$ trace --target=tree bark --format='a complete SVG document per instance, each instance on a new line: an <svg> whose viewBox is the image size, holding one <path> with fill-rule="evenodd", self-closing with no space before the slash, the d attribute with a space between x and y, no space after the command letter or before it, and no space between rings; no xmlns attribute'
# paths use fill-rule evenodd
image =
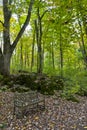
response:
<svg viewBox="0 0 87 130"><path fill-rule="evenodd" d="M2 55L0 55L0 74L5 75L9 75L10 73L10 64L11 56L8 52L8 54Z"/></svg>

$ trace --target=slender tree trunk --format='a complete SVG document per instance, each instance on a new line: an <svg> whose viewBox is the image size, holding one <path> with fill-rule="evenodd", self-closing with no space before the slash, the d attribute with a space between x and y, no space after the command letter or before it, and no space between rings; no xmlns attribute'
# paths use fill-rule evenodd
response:
<svg viewBox="0 0 87 130"><path fill-rule="evenodd" d="M26 55L27 59L27 68L31 67L30 66L30 60L28 52L27 53L27 57Z"/></svg>
<svg viewBox="0 0 87 130"><path fill-rule="evenodd" d="M38 24L36 20L35 22L36 34L37 45L38 49L37 58L37 71L38 73L42 73L42 51L41 40L41 36L42 38L40 31L40 27L39 23ZM39 20L40 23L42 21Z"/></svg>
<svg viewBox="0 0 87 130"><path fill-rule="evenodd" d="M87 68L87 54L85 46L84 37L83 36L82 27L80 22L78 18L78 21L81 33L81 41L80 46L82 53L84 61L85 67L86 70Z"/></svg>
<svg viewBox="0 0 87 130"><path fill-rule="evenodd" d="M78 3L77 14L78 22L81 34L80 33L81 37L81 41L80 45L82 53L85 66L85 69L87 69L87 54L86 47L83 34L83 29L84 26L85 31L84 29L84 31L87 37L87 15L85 14L81 11L83 8L81 4L79 3L80 1L79 0L77 1ZM84 22L83 23L83 27L82 26L82 23L80 22ZM81 20L80 18L82 18L82 21Z"/></svg>
<svg viewBox="0 0 87 130"><path fill-rule="evenodd" d="M20 53L20 58L21 70L23 69L23 44L21 39L21 53L20 51L21 55Z"/></svg>
<svg viewBox="0 0 87 130"><path fill-rule="evenodd" d="M52 61L53 69L55 69L54 57L54 52L53 41L52 43L52 47L51 45L52 49Z"/></svg>
<svg viewBox="0 0 87 130"><path fill-rule="evenodd" d="M31 65L31 71L32 73L32 69L34 65L34 51L35 39L35 29L33 35L33 37L32 48L32 52Z"/></svg>
<svg viewBox="0 0 87 130"><path fill-rule="evenodd" d="M3 74L4 68L4 58L2 54L0 52L0 74Z"/></svg>
<svg viewBox="0 0 87 130"><path fill-rule="evenodd" d="M23 41L21 37L20 42L20 68L22 71L23 67ZM18 20L20 28L21 30L21 28L20 15L18 15Z"/></svg>
<svg viewBox="0 0 87 130"><path fill-rule="evenodd" d="M62 39L61 28L61 24L60 26L60 66L61 78L63 75L63 50Z"/></svg>
<svg viewBox="0 0 87 130"><path fill-rule="evenodd" d="M27 53L25 49L24 58L24 65L26 69L27 63Z"/></svg>
<svg viewBox="0 0 87 130"><path fill-rule="evenodd" d="M38 7L37 12L37 16L38 18L39 19L35 20L35 25L36 35L37 45L38 49L37 60L37 71L38 73L42 73L43 69L43 56L42 43L42 19L47 11L47 10L43 12L43 13L40 17L40 8ZM38 1L41 2L41 1L42 0Z"/></svg>
<svg viewBox="0 0 87 130"><path fill-rule="evenodd" d="M37 48L38 46L38 39L39 41L38 34L39 36L38 31L37 20L35 20L35 30L36 36ZM37 53L37 73L38 71L38 51Z"/></svg>
<svg viewBox="0 0 87 130"><path fill-rule="evenodd" d="M37 12L38 19L37 22L38 20L37 25L38 31L37 29L38 33L38 41L37 39L38 43L37 42L38 49L38 73L42 73L43 70L42 65L43 61L42 57L43 59L42 54L42 26L40 14L39 9L38 7Z"/></svg>
<svg viewBox="0 0 87 130"><path fill-rule="evenodd" d="M42 56L43 62L42 60L43 64L42 62L42 68L44 68L44 41L43 43L42 52Z"/></svg>

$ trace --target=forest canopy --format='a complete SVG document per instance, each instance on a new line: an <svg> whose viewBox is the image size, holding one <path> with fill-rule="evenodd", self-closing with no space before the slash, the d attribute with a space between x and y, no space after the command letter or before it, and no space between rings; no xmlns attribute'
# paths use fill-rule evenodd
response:
<svg viewBox="0 0 87 130"><path fill-rule="evenodd" d="M34 72L51 74L54 75L54 74L64 76L68 75L72 75L77 72L86 70L87 68L87 44L86 46L87 38L87 9L86 0L78 1L80 0L34 0L1 0L2 4L0 4L0 60L0 73L6 75L7 75L11 72L12 73L16 72L19 70L25 70L30 72L34 71Z"/></svg>

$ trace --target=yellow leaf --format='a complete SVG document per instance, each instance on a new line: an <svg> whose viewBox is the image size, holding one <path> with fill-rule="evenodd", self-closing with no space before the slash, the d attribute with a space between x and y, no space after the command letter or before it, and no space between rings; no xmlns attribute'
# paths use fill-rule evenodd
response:
<svg viewBox="0 0 87 130"><path fill-rule="evenodd" d="M3 31L3 26L1 22L0 25L0 32Z"/></svg>
<svg viewBox="0 0 87 130"><path fill-rule="evenodd" d="M35 120L38 120L40 118L37 116L36 115Z"/></svg>
<svg viewBox="0 0 87 130"><path fill-rule="evenodd" d="M76 125L75 125L70 128L76 128Z"/></svg>

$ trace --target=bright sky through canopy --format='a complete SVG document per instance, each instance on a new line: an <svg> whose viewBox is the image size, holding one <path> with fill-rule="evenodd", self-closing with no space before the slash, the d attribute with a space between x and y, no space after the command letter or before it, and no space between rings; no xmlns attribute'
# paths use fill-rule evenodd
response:
<svg viewBox="0 0 87 130"><path fill-rule="evenodd" d="M0 0L0 5L2 5L2 0Z"/></svg>

